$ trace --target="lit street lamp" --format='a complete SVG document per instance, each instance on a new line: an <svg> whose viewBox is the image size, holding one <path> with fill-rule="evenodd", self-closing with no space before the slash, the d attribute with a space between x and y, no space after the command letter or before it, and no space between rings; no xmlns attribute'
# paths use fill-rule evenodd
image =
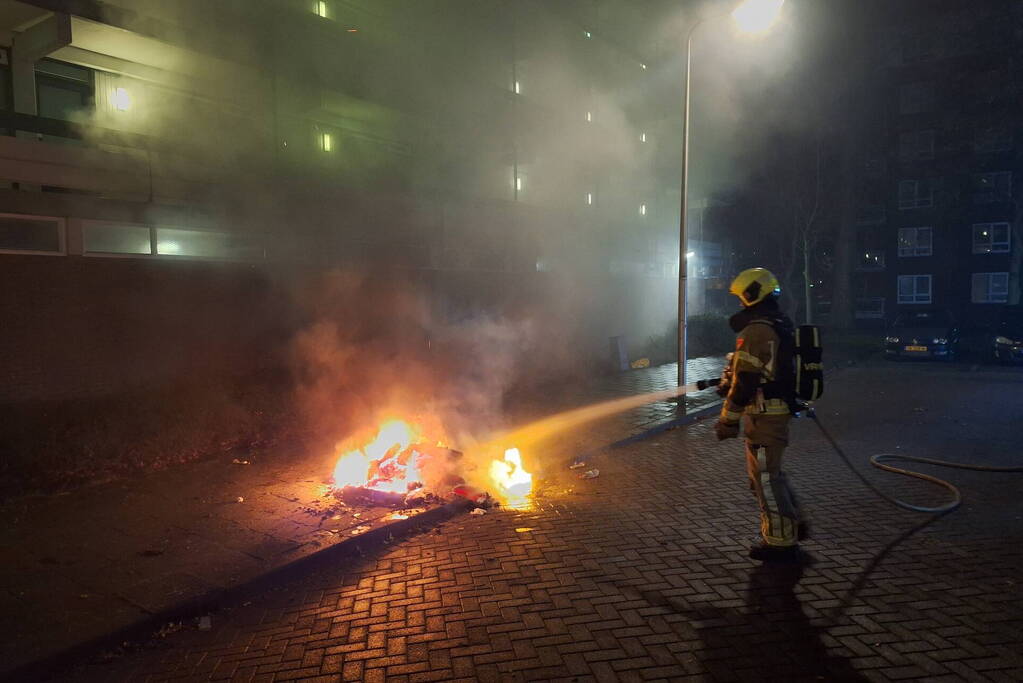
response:
<svg viewBox="0 0 1023 683"><path fill-rule="evenodd" d="M678 302L678 387L686 385L686 370L687 256L687 219L688 203L687 196L688 184L690 91L692 40L695 30L707 20L701 19L693 23L688 31L686 39L685 80L683 99L683 116L681 194ZM749 34L765 33L775 23L785 0L744 0L730 15L740 31ZM679 398L679 409L685 413L684 396Z"/></svg>

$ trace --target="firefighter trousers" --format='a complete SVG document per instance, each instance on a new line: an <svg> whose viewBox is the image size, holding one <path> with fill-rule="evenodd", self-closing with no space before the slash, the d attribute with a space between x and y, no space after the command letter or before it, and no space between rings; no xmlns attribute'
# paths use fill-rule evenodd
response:
<svg viewBox="0 0 1023 683"><path fill-rule="evenodd" d="M781 467L783 454L788 443L788 430L790 415L772 415L746 414L743 419L746 438L746 450L747 468L751 486L759 503L761 520L761 533L765 543L775 546L791 546L797 543L798 527L800 516L797 500Z"/></svg>

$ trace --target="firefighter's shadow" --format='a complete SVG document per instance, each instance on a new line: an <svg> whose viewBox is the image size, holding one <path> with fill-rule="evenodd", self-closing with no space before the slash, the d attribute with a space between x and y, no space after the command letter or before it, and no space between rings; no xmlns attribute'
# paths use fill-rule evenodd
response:
<svg viewBox="0 0 1023 683"><path fill-rule="evenodd" d="M755 671L757 680L800 680L867 681L846 659L829 652L823 641L824 626L815 625L807 615L796 592L796 587L803 576L803 567L799 565L774 565L764 564L751 571L745 602L745 609L694 604L680 598L665 596L657 591L642 591L643 598L652 604L666 606L686 617L691 633L679 634L687 639L694 633L703 643L693 654L701 663L704 670L713 676L731 680L741 668Z"/></svg>

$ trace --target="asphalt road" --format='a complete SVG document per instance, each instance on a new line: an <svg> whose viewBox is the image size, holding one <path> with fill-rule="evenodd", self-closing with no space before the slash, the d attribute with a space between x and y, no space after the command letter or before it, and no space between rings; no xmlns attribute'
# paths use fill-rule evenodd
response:
<svg viewBox="0 0 1023 683"><path fill-rule="evenodd" d="M571 455L600 437L600 426L569 436L526 459L543 475L532 509L459 516L439 528L380 547L352 565L321 568L212 616L210 631L188 625L131 651L97 656L60 676L72 680L486 680L995 680L1023 680L1020 625L1023 621L1023 476L926 469L959 484L966 502L959 511L937 520L897 509L871 495L826 444L810 421L796 422L787 468L813 521L812 566L771 570L751 561L744 554L756 534L756 510L746 482L739 442L715 442L709 422L675 430L600 457L597 479L580 480L564 466ZM886 491L921 503L940 503L944 491L868 468L866 458L876 452L900 452L967 462L1020 465L1023 373L1013 369L878 362L848 369L831 379L818 413L860 469Z"/></svg>

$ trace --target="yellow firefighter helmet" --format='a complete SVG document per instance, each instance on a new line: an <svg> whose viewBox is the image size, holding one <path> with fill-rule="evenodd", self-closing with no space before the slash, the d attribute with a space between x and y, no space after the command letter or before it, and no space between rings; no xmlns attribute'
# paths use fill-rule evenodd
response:
<svg viewBox="0 0 1023 683"><path fill-rule="evenodd" d="M769 296L780 294L781 289L778 281L770 271L759 267L745 270L738 275L732 283L729 290L731 294L736 295L745 307L752 306L762 301Z"/></svg>

